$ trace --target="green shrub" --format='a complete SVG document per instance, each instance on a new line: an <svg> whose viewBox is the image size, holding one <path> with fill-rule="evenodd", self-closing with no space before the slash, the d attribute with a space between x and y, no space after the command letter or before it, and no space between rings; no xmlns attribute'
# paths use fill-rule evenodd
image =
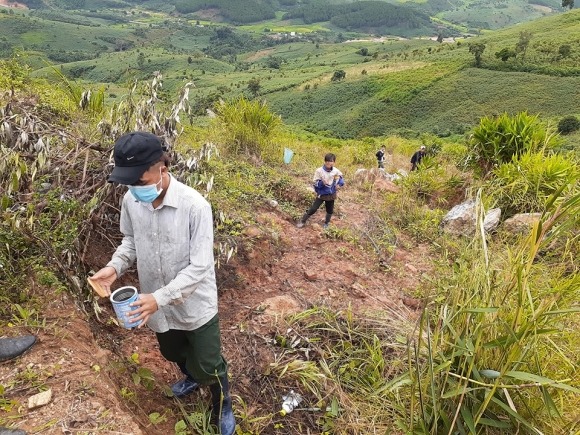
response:
<svg viewBox="0 0 580 435"><path fill-rule="evenodd" d="M575 131L580 130L580 120L574 116L568 116L561 119L558 125L558 132L564 135L569 134Z"/></svg>
<svg viewBox="0 0 580 435"><path fill-rule="evenodd" d="M478 165L483 171L484 175L488 174L493 168L503 163L510 162L514 156L517 157L526 152L535 152L543 148L548 149L556 146L559 142L558 137L549 129L539 122L538 117L529 115L525 111L513 116L505 113L498 117L486 117L481 120L479 126L474 129L470 141L470 153L467 157L469 161Z"/></svg>
<svg viewBox="0 0 580 435"><path fill-rule="evenodd" d="M566 275L560 270L539 260L540 253L554 242L556 238L577 223L580 196L576 195L563 202L561 207L551 215L547 214L521 242L508 248L504 245L492 247L483 239L469 245L453 258L453 268L446 263L437 275L438 294L432 295L422 314L417 334L409 343L409 376L414 389L400 408L407 416L403 433L427 434L454 433L476 434L547 433L553 434L568 433L577 417L579 391L575 379L576 366L577 326L572 319L577 310L578 274ZM560 256L571 255L562 250Z"/></svg>
<svg viewBox="0 0 580 435"><path fill-rule="evenodd" d="M218 127L225 135L225 147L228 152L235 155L255 156L261 158L272 158L280 154L277 146L272 144L271 139L272 135L281 124L280 116L272 114L263 101L250 101L241 96L236 100L219 104L216 109Z"/></svg>
<svg viewBox="0 0 580 435"><path fill-rule="evenodd" d="M510 216L516 213L529 212L541 212L545 211L547 199L561 188L566 192L574 189L579 177L579 170L578 165L561 155L555 154L546 156L541 152L524 154L518 158L514 158L511 162L503 164L493 171L494 178L488 182L488 190L496 206L502 208L504 215Z"/></svg>
<svg viewBox="0 0 580 435"><path fill-rule="evenodd" d="M435 158L425 157L421 163L420 170L411 172L408 176L402 179L401 184L407 196L420 199L425 203L431 206L445 206L462 191L464 181L458 174L450 172L449 169L440 164Z"/></svg>

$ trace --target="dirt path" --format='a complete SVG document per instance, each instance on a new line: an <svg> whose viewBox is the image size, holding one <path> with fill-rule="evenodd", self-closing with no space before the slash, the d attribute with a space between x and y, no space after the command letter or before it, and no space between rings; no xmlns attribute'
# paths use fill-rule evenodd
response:
<svg viewBox="0 0 580 435"><path fill-rule="evenodd" d="M386 266L363 237L355 244L348 240L350 236L359 235L372 215L373 198L351 186L341 192L329 233L322 229L323 211L317 212L303 229L298 229L286 214L279 209L266 206L256 212L259 225L245 229L245 244L231 263L220 274L220 313L224 353L229 362L233 394L242 399L249 418L275 412L279 401L276 392L259 390L265 369L276 357L276 350L271 344L277 318L285 314L305 310L313 305L324 304L339 309L351 306L355 312L382 310L388 316L414 320L417 313L400 299L419 285L421 273L430 268L426 248L401 240ZM21 329L38 335L39 342L23 357L0 364L0 383L7 388L5 398L14 401L14 406L2 408L15 419L0 419L0 424L19 427L31 433L70 434L80 431L89 434L145 434L174 433L175 423L184 417L177 402L163 396L162 389L179 378L178 370L160 357L153 333L146 330L127 332L111 324L112 311L106 301L100 302L102 323L92 331L84 315L67 296L62 295L51 302L42 316L47 317L47 327ZM51 404L32 410L26 410L27 398L39 390L34 385L52 388ZM156 387L150 390L133 382L140 369L150 370ZM191 403L208 400L207 393L203 391L194 395ZM159 414L152 425L152 413ZM240 413L242 402L235 400ZM121 357L125 364L115 362Z"/></svg>

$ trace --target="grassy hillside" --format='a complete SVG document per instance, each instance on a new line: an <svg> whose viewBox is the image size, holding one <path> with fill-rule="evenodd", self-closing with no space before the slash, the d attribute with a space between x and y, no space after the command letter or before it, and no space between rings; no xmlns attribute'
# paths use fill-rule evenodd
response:
<svg viewBox="0 0 580 435"><path fill-rule="evenodd" d="M425 135L418 140L396 137L347 140L295 133L258 101L239 100L223 103L207 128L191 127L176 98L167 98L158 79L144 93L140 86L111 111L97 104L82 106L70 89L28 77L26 69L12 61L0 63L1 142L0 151L0 241L0 328L9 335L30 331L43 337L25 359L3 364L0 426L53 430L58 422L70 422L71 408L66 400L31 411L21 405L33 394L52 388L61 397L87 397L94 416L74 424L77 431L122 430L120 408L147 433L212 434L207 424L207 394L182 403L165 397L166 383L178 370L152 356L154 336L123 332L90 295L85 278L105 264L121 238L118 229L119 199L125 190L105 182L111 167L111 145L118 136L136 124L166 137L174 157L171 173L207 196L214 212L215 248L226 351L230 365L238 432L250 434L299 433L414 433L543 433L553 435L577 432L580 395L577 373L580 277L578 273L580 201L578 164L573 155L547 152L543 145L559 141L531 116L488 118L474 133L475 140L457 142ZM482 85L498 72L463 67L461 62L401 59L387 72L344 83L343 106L364 107L361 91L387 99L402 107L435 87L455 86L456 78L478 76ZM323 154L334 151L348 184L340 193L331 227L322 231L320 213L301 230L293 225L313 198L308 184ZM505 224L485 236L480 206L501 205L502 219L516 212L543 211L540 221L519 234ZM479 232L469 224L458 237L441 231L443 216L471 192L477 192ZM388 185L379 171L355 172L376 165L374 154L379 144L387 146L386 169L390 174L409 167L409 156L424 142L430 153L419 169ZM291 388L303 396L303 408L284 416L280 414L281 394ZM246 79L267 69L258 64L255 70L215 72L215 77ZM91 325L96 344L88 330L80 353L78 336L71 333L71 311L76 324ZM286 303L268 319L273 299L290 302L301 311L285 317ZM285 58L285 66L304 61L308 49L305 43ZM129 53L111 53L110 63L134 62ZM285 145L296 152L291 164L281 164ZM79 369L62 366L63 352L53 352L55 343ZM335 53L353 61L348 43ZM487 164L470 168L456 164L467 159ZM103 343L119 343L103 354ZM319 88L338 88L321 80ZM499 146L494 151L485 146L491 141ZM290 77L298 68L279 73ZM494 168L482 178L482 168Z"/></svg>
<svg viewBox="0 0 580 435"><path fill-rule="evenodd" d="M312 131L328 131L340 137L378 136L407 130L428 131L443 135L462 133L478 122L481 117L505 112L514 113L524 110L549 118L557 118L578 112L580 77L547 77L526 73L505 73L472 68L468 68L457 71L441 71L438 65L429 65L419 69L405 70L374 78L362 78L323 86L314 91L279 92L269 95L267 99L274 111L281 113L286 122L304 125ZM509 97L506 98L505 90L509 88Z"/></svg>
<svg viewBox="0 0 580 435"><path fill-rule="evenodd" d="M343 138L427 132L443 135L464 132L485 115L528 110L556 123L563 116L577 114L579 64L580 11L576 10L477 37L438 42L429 38L370 38L362 35L318 30L292 34L274 31L275 20L256 26L237 28L177 18L160 12L152 13L139 7L129 11L110 7L86 24L68 22L81 13L55 21L38 12L0 13L0 24L7 32L1 44L5 58L16 48L32 67L36 76L54 77L54 66L72 80L77 80L85 86L105 89L106 103L111 103L131 81L149 79L156 70L165 77L164 94L166 98L188 81L194 82L193 101L200 115L218 99L229 99L242 94L263 99L288 122L309 130ZM469 50L472 44L484 44L480 68L474 68L475 58ZM502 50L512 50L516 55L503 61L495 55ZM331 80L336 72L344 72L344 79ZM527 36L525 50L520 50L522 35Z"/></svg>

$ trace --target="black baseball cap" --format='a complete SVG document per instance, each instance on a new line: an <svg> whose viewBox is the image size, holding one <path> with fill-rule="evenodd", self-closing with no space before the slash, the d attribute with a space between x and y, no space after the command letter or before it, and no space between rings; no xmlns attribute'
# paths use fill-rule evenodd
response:
<svg viewBox="0 0 580 435"><path fill-rule="evenodd" d="M115 166L111 174L108 179L109 182L114 182L126 185L136 184L146 170L150 168L152 164L160 160L165 150L159 137L153 134L146 132L133 132L122 136L114 143L114 158Z"/></svg>

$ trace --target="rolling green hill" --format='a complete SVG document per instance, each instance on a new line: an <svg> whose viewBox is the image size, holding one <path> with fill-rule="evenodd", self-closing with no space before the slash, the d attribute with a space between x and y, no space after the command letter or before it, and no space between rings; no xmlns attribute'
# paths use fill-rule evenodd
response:
<svg viewBox="0 0 580 435"><path fill-rule="evenodd" d="M580 71L580 11L575 10L470 38L448 39L440 43L430 38L374 38L356 33L338 33L330 31L295 32L265 32L254 26L234 27L179 18L160 12L145 11L141 5L130 11L111 7L85 16L86 24L80 21L80 12L55 18L44 11L0 13L0 25L5 32L0 39L1 56L8 57L15 48L31 66L35 76L54 77L55 67L70 79L82 82L85 86L105 89L106 102L113 102L121 89L134 80L146 80L157 70L164 75L164 92L169 94L191 80L194 84L193 101L200 115L219 98L226 99L242 94L263 99L288 122L308 130L340 137L380 136L394 133L413 134L424 132L446 135L465 132L483 116L504 112L526 111L539 114L555 123L564 116L579 114L577 107ZM483 45L480 68L474 68L475 59L469 48L474 44ZM509 49L516 55L503 61L496 54ZM336 72L344 72L343 79L331 80Z"/></svg>

